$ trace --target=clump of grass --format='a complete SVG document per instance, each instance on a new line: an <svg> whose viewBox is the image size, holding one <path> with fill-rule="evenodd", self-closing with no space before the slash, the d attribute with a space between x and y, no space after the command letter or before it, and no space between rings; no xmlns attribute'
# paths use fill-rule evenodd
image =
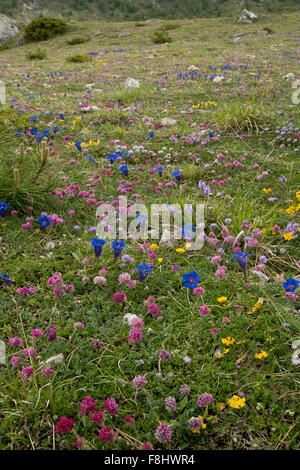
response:
<svg viewBox="0 0 300 470"><path fill-rule="evenodd" d="M152 37L152 42L158 44L168 43L172 42L172 38L169 35L165 30L160 29L156 31L155 31Z"/></svg>
<svg viewBox="0 0 300 470"><path fill-rule="evenodd" d="M25 212L27 207L30 206L41 208L48 204L51 198L51 190L54 186L52 175L48 172L50 166L49 159L49 148L44 141L37 151L25 146L23 140L20 145L19 139L15 135L16 129L22 130L25 127L22 121L23 117L19 117L14 110L3 110L0 112L0 145L2 150L0 157L0 200L10 204L10 209L17 209L21 214ZM47 168L47 175L44 174Z"/></svg>
<svg viewBox="0 0 300 470"><path fill-rule="evenodd" d="M244 132L251 133L260 132L273 121L273 116L263 105L248 103L233 103L222 106L221 110L215 113L214 114L214 119L218 127L230 130L231 129L239 133Z"/></svg>
<svg viewBox="0 0 300 470"><path fill-rule="evenodd" d="M44 142L42 146L38 151L27 152L22 144L17 149L17 157L12 160L10 151L4 147L6 153L1 158L1 165L0 176L1 180L0 195L0 200L10 204L10 209L18 210L21 213L25 213L28 206L35 207L39 209L48 206L52 197L51 192L54 186L53 181L48 172L45 177L45 171L49 166L49 149ZM30 164L26 163L30 160Z"/></svg>
<svg viewBox="0 0 300 470"><path fill-rule="evenodd" d="M29 60L44 60L47 58L47 54L46 50L41 48L42 47L39 47L35 49L30 51L26 54L26 58Z"/></svg>
<svg viewBox="0 0 300 470"><path fill-rule="evenodd" d="M135 27L142 27L146 26L146 23L142 22L136 22L135 25Z"/></svg>
<svg viewBox="0 0 300 470"><path fill-rule="evenodd" d="M66 61L70 63L82 63L89 62L93 59L89 56L87 55L83 55L77 54L79 55L70 56L66 58Z"/></svg>
<svg viewBox="0 0 300 470"><path fill-rule="evenodd" d="M66 42L70 45L78 45L89 41L90 38L86 37L74 37L70 39Z"/></svg>
<svg viewBox="0 0 300 470"><path fill-rule="evenodd" d="M161 29L165 31L169 31L177 29L181 27L182 26L178 23L166 23L161 26Z"/></svg>

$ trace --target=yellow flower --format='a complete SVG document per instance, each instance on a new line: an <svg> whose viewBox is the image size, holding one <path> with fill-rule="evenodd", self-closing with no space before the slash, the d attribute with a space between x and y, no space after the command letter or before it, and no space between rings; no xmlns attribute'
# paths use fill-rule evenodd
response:
<svg viewBox="0 0 300 470"><path fill-rule="evenodd" d="M160 264L163 260L163 258L158 258L158 262L160 262Z"/></svg>
<svg viewBox="0 0 300 470"><path fill-rule="evenodd" d="M222 340L220 341L224 344L228 346L228 345L232 345L235 341L235 339L228 336L228 337L220 339Z"/></svg>
<svg viewBox="0 0 300 470"><path fill-rule="evenodd" d="M175 251L179 253L183 253L187 251L183 248L177 248Z"/></svg>
<svg viewBox="0 0 300 470"><path fill-rule="evenodd" d="M232 408L237 409L239 409L245 406L246 404L246 399L244 398L242 398L237 395L233 395L230 399L227 400L228 405Z"/></svg>
<svg viewBox="0 0 300 470"><path fill-rule="evenodd" d="M286 209L285 210L286 213L292 216L295 215L296 211L296 210L295 206L291 206Z"/></svg>
<svg viewBox="0 0 300 470"><path fill-rule="evenodd" d="M263 188L263 190L262 191L267 194L273 190L270 188Z"/></svg>
<svg viewBox="0 0 300 470"><path fill-rule="evenodd" d="M266 358L268 355L269 354L265 351L263 350L262 349L260 353L256 353L255 356L255 358L260 359Z"/></svg>
<svg viewBox="0 0 300 470"><path fill-rule="evenodd" d="M262 299L261 297L254 305L251 310L247 313L251 314L255 312L263 305L264 301L263 297Z"/></svg>
<svg viewBox="0 0 300 470"><path fill-rule="evenodd" d="M188 242L186 243L185 244L185 248L187 249L191 247L192 245L192 244Z"/></svg>
<svg viewBox="0 0 300 470"><path fill-rule="evenodd" d="M191 431L194 433L199 433L201 429L206 429L207 425L203 422L205 418L201 417L203 416L198 416L197 418L202 421L202 425L197 428L199 429L193 430Z"/></svg>
<svg viewBox="0 0 300 470"><path fill-rule="evenodd" d="M218 298L217 297L217 302L222 303L227 301L227 297L226 296L222 296Z"/></svg>
<svg viewBox="0 0 300 470"><path fill-rule="evenodd" d="M300 201L300 191L297 191L295 194L298 201Z"/></svg>
<svg viewBox="0 0 300 470"><path fill-rule="evenodd" d="M224 357L224 353L222 353L220 349L217 349L213 357L216 359L218 359L218 360L223 358Z"/></svg>
<svg viewBox="0 0 300 470"><path fill-rule="evenodd" d="M287 232L289 233L284 233L283 236L284 239L287 240L293 240L294 238L293 233L291 232Z"/></svg>
<svg viewBox="0 0 300 470"><path fill-rule="evenodd" d="M152 243L150 246L151 249L154 250L159 248L159 247L156 243Z"/></svg>

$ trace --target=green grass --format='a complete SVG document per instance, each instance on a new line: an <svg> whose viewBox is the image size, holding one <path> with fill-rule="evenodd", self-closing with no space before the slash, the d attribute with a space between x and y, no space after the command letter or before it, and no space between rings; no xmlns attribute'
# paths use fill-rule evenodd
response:
<svg viewBox="0 0 300 470"><path fill-rule="evenodd" d="M300 338L299 302L285 298L282 285L287 277L299 279L299 236L285 241L284 230L293 221L299 224L299 210L290 216L285 209L299 205L299 144L286 141L283 147L276 139L276 127L291 123L300 128L299 107L291 102L292 82L283 77L292 71L298 77L298 14L269 15L257 25L238 25L229 18L192 20L110 23L96 21L72 23L65 35L43 42L48 61L27 61L32 45L1 51L1 70L7 91L7 103L0 112L0 202L10 202L7 218L0 218L0 274L9 273L13 286L1 285L0 337L7 346L7 360L0 373L0 450L72 449L76 438L84 437L84 449L136 449L148 441L155 449L288 450L299 448L299 365L292 364L293 342ZM108 241L97 259L89 241L96 236L92 228L97 225L96 208L89 199L111 203L123 194L118 161L111 167L105 156L116 151L119 144L123 151L133 150L128 165L132 191L124 194L132 204L205 204L205 231L208 239L200 251L175 251L186 246L183 240L159 243L154 256L137 242L127 240L124 252L135 260L130 264L114 256ZM80 402L91 395L101 411L105 399L115 397L121 411L115 416L105 415L105 422L96 426L88 416L80 416ZM119 275L127 271L135 281L139 279L135 268L139 263L153 263L153 272L131 289L118 282ZM128 344L129 328L123 316L130 313L144 320L142 343ZM232 246L226 240L226 231L249 252L247 278L233 257ZM206 292L198 296L183 286L182 275L195 269ZM56 272L60 272L65 286L73 284L75 289L57 298L46 282ZM232 34L271 27L275 34L246 36L246 44L232 45ZM171 444L159 443L154 434L160 422L169 424L173 430ZM62 416L74 419L76 426L72 433L56 434L52 430ZM43 211L64 220L41 231L37 222ZM195 434L187 427L190 418L203 415L208 427ZM70 40L100 30L102 35L72 46L73 57L85 58L70 61ZM156 30L172 32L172 44L154 44L151 40ZM103 426L111 426L117 437L112 443L104 443L96 437ZM64 361L51 365L53 372L49 377L40 373L45 367L44 360L63 353ZM215 404L206 408L197 407L197 396L203 393L213 394ZM246 397L246 405L240 409L230 408L227 400L237 393ZM47 144L37 143L31 127L51 131ZM245 247L245 241L255 229L261 230L258 247ZM153 295L160 310L159 319L151 314L144 301ZM219 264L227 268L227 277L216 277L217 265L210 260L217 255L223 256ZM138 392L131 383L134 377L145 374L148 384ZM140 80L140 88L125 90L122 83L129 77ZM252 270L266 257L265 282ZM127 302L121 306L112 300L115 292L127 292ZM173 355L169 363L158 359L156 350L166 349ZM165 398L176 397L177 411L166 411ZM32 365L33 373L29 380L20 379L21 368ZM15 292L19 287L35 288L37 293L23 297ZM57 340L48 342L47 331L50 326L57 326ZM17 348L8 347L9 338L22 337L23 345ZM35 347L37 355L29 359L20 352L27 347ZM197 66L201 75L186 77L189 65ZM198 182L203 181L210 187L212 195L203 195ZM171 172L181 168L183 180L174 183ZM205 305L211 309L209 316L199 316L199 307ZM221 339L229 336L236 340L227 350ZM176 120L176 126L162 126L164 117ZM90 142L80 153L74 146L75 142ZM192 390L183 397L178 390L186 383ZM226 77L220 84L208 78L214 74ZM14 355L23 358L15 368L9 362ZM106 286L93 282L98 275L106 277ZM31 330L41 328L44 335L33 339ZM269 356L260 360L254 356L263 349ZM162 178L153 169L157 165L164 166ZM129 426L123 419L128 415L136 420ZM98 350L92 345L96 339L103 343ZM244 220L251 222L251 229L242 228ZM29 217L30 229L21 228ZM222 295L228 298L223 304L217 301ZM120 32L129 32L131 36L119 37ZM79 322L86 326L81 329L73 325ZM101 53L91 59L90 52ZM252 309L260 299L260 308ZM96 161L86 160L87 153Z"/></svg>

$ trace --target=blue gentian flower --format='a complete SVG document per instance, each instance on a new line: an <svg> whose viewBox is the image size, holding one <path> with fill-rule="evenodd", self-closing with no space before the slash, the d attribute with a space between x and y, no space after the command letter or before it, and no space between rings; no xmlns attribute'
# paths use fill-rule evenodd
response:
<svg viewBox="0 0 300 470"><path fill-rule="evenodd" d="M123 250L126 246L125 242L121 240L122 241L115 241L111 242L111 247L113 248L114 252L114 257L117 258L119 257Z"/></svg>
<svg viewBox="0 0 300 470"><path fill-rule="evenodd" d="M0 216L2 217L6 217L7 213L7 209L9 205L9 203L4 202L0 202Z"/></svg>
<svg viewBox="0 0 300 470"><path fill-rule="evenodd" d="M48 130L44 130L43 133L44 136L50 136L51 134L52 133Z"/></svg>
<svg viewBox="0 0 300 470"><path fill-rule="evenodd" d="M234 260L237 260L240 266L243 270L245 270L247 266L247 257L251 256L246 252L240 251L242 252L238 252L234 253Z"/></svg>
<svg viewBox="0 0 300 470"><path fill-rule="evenodd" d="M190 272L185 274L182 276L183 282L184 287L189 288L196 288L198 285L201 278L200 275L199 277L195 271L190 271Z"/></svg>
<svg viewBox="0 0 300 470"><path fill-rule="evenodd" d="M152 267L149 265L144 263L140 263L136 268L136 272L137 270L139 273L139 281L143 281L146 278L149 273L152 273Z"/></svg>
<svg viewBox="0 0 300 470"><path fill-rule="evenodd" d="M56 133L59 131L59 127L57 126L56 125L53 129L53 132Z"/></svg>
<svg viewBox="0 0 300 470"><path fill-rule="evenodd" d="M11 282L10 278L8 274L0 274L0 278L3 279L4 283L8 286L11 286L12 284L12 280Z"/></svg>
<svg viewBox="0 0 300 470"><path fill-rule="evenodd" d="M174 178L178 181L180 181L181 177L182 170L176 170L172 172L171 175Z"/></svg>
<svg viewBox="0 0 300 470"><path fill-rule="evenodd" d="M294 293L297 288L299 287L300 283L300 281L297 280L290 277L288 277L285 282L282 286L282 288L283 288L288 292Z"/></svg>
<svg viewBox="0 0 300 470"><path fill-rule="evenodd" d="M36 134L35 137L37 143L39 143L43 140L44 136L43 134Z"/></svg>
<svg viewBox="0 0 300 470"><path fill-rule="evenodd" d="M113 164L116 159L117 161L118 155L115 153L111 153L113 154L110 154L105 158L110 161L111 164Z"/></svg>
<svg viewBox="0 0 300 470"><path fill-rule="evenodd" d="M64 113L60 113L59 115L58 113L58 118L59 116L61 120L64 120Z"/></svg>
<svg viewBox="0 0 300 470"><path fill-rule="evenodd" d="M81 142L77 142L73 145L81 152L82 151Z"/></svg>
<svg viewBox="0 0 300 470"><path fill-rule="evenodd" d="M135 220L138 221L141 227L145 227L145 224L148 219L148 216L144 214L138 214L137 216L136 214Z"/></svg>
<svg viewBox="0 0 300 470"><path fill-rule="evenodd" d="M196 227L192 225L188 225L183 227L182 228L182 234L183 238L188 238L190 239L194 237L194 232L195 234Z"/></svg>
<svg viewBox="0 0 300 470"><path fill-rule="evenodd" d="M35 116L31 116L30 119L30 121L35 122L39 119Z"/></svg>
<svg viewBox="0 0 300 470"><path fill-rule="evenodd" d="M40 230L43 231L45 230L45 228L51 225L51 221L47 216L43 216L38 219L38 222L40 226Z"/></svg>
<svg viewBox="0 0 300 470"><path fill-rule="evenodd" d="M85 158L85 160L95 163L96 163L96 160L89 154L87 154Z"/></svg>
<svg viewBox="0 0 300 470"><path fill-rule="evenodd" d="M102 239L99 239L95 238L91 240L91 246L95 248L94 249L95 257L97 258L101 255L103 246L106 244L106 241Z"/></svg>
<svg viewBox="0 0 300 470"><path fill-rule="evenodd" d="M30 131L32 135L36 135L38 132L38 128L36 127L32 127L31 126Z"/></svg>
<svg viewBox="0 0 300 470"><path fill-rule="evenodd" d="M128 176L129 175L128 170L128 169L127 165L120 165L120 167L118 169L119 172L126 176Z"/></svg>
<svg viewBox="0 0 300 470"><path fill-rule="evenodd" d="M160 175L158 176L162 177L163 167L164 166L157 166L155 169L155 171Z"/></svg>
<svg viewBox="0 0 300 470"><path fill-rule="evenodd" d="M149 135L150 138L153 138L154 136L154 132L153 131L149 131L148 135Z"/></svg>

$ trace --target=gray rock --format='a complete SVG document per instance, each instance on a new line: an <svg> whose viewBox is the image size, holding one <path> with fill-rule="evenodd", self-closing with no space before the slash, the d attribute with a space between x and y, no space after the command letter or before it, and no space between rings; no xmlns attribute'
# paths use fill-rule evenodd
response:
<svg viewBox="0 0 300 470"><path fill-rule="evenodd" d="M254 22L258 18L257 15L250 11L246 9L244 9L241 13L239 18L237 22L240 24L250 24Z"/></svg>
<svg viewBox="0 0 300 470"><path fill-rule="evenodd" d="M101 35L102 33L98 30L90 33L89 34L88 36L91 37L96 37Z"/></svg>
<svg viewBox="0 0 300 470"><path fill-rule="evenodd" d="M140 87L140 81L130 77L126 79L122 86L127 89L138 88Z"/></svg>
<svg viewBox="0 0 300 470"><path fill-rule="evenodd" d="M0 44L4 44L9 41L16 36L19 32L19 30L15 24L15 21L9 18L4 15L0 14Z"/></svg>
<svg viewBox="0 0 300 470"><path fill-rule="evenodd" d="M25 39L22 35L18 40L16 44L17 47L20 47L25 45L26 43Z"/></svg>

